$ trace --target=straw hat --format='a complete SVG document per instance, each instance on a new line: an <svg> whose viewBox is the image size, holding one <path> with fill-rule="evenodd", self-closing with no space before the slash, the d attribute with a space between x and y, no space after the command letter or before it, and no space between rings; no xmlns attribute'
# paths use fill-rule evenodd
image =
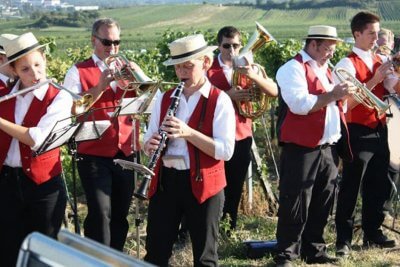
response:
<svg viewBox="0 0 400 267"><path fill-rule="evenodd" d="M4 47L8 61L4 64L2 66L9 63L14 61L22 57L28 53L35 50L39 49L47 45L47 43L45 44L40 44L34 35L30 32L28 32L16 37L16 38L8 40L5 42Z"/></svg>
<svg viewBox="0 0 400 267"><path fill-rule="evenodd" d="M335 27L328 26L324 25L317 25L315 26L310 26L308 31L308 35L303 39L317 39L334 40L340 42L344 41L343 40L337 37L337 31Z"/></svg>
<svg viewBox="0 0 400 267"><path fill-rule="evenodd" d="M0 54L6 55L5 54L7 53L4 50L5 43L19 36L12 34L1 34L0 37Z"/></svg>
<svg viewBox="0 0 400 267"><path fill-rule="evenodd" d="M167 66L179 64L199 57L207 54L217 49L217 46L210 46L209 47L202 34L195 34L197 35L192 35L178 39L174 41L168 45L170 50L170 59L166 60L163 64Z"/></svg>

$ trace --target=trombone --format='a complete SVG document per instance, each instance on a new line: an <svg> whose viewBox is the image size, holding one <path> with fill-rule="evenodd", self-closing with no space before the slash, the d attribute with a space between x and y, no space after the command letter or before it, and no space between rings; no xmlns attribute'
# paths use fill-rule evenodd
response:
<svg viewBox="0 0 400 267"><path fill-rule="evenodd" d="M93 96L90 94L86 94L82 96L75 93L63 86L55 82L50 78L46 79L46 80L29 87L23 89L13 93L8 94L2 97L0 97L0 103L16 97L20 95L25 94L31 91L38 89L43 86L47 84L50 84L60 91L63 90L70 94L75 104L75 110L76 114L79 114L84 112L88 110L91 106L93 102Z"/></svg>

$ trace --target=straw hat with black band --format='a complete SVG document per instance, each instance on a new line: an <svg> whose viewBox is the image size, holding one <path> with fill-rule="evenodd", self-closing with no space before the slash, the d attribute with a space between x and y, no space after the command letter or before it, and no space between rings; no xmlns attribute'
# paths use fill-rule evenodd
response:
<svg viewBox="0 0 400 267"><path fill-rule="evenodd" d="M170 58L162 63L167 66L179 64L190 60L198 58L202 56L210 53L217 49L217 46L210 46L209 47L202 34L195 34L197 35L192 35L178 39L174 41L168 45L170 50Z"/></svg>
<svg viewBox="0 0 400 267"><path fill-rule="evenodd" d="M8 61L4 64L0 66L1 67L22 57L28 53L32 51L37 50L46 46L48 43L44 44L40 44L34 35L30 32L28 32L16 37L17 38L6 40L4 43L4 48Z"/></svg>
<svg viewBox="0 0 400 267"><path fill-rule="evenodd" d="M4 49L4 47L5 43L6 43L11 40L16 38L17 37L19 36L12 34L1 34L0 37L0 54L5 55L6 55L6 53Z"/></svg>
<svg viewBox="0 0 400 267"><path fill-rule="evenodd" d="M337 31L335 27L323 25L317 25L315 26L310 26L308 31L308 35L304 38L302 39L317 39L330 40L334 40L338 42L342 42L343 40L337 37Z"/></svg>

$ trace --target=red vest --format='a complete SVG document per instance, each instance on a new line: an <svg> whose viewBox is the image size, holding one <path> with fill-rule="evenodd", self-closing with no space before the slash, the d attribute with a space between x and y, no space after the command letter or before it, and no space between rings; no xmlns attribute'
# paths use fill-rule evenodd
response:
<svg viewBox="0 0 400 267"><path fill-rule="evenodd" d="M23 171L29 177L37 184L43 183L49 180L53 177L60 174L62 170L60 158L60 149L58 148L52 150L35 157L34 157L30 147L20 142L19 145ZM21 125L25 127L35 127L43 116L46 114L48 106L50 105L60 90L55 89L51 84L49 87L43 100L41 101L34 97L25 117ZM15 123L14 109L15 111L16 97L4 102L0 106L0 117L1 117L11 122ZM4 132L0 130L0 169L2 168L12 141L12 137ZM1 91L2 96L6 90Z"/></svg>
<svg viewBox="0 0 400 267"><path fill-rule="evenodd" d="M190 175L192 190L193 194L200 204L202 203L222 190L226 185L224 165L224 161L215 159L198 150L199 155L200 173L201 180L196 180L197 172L195 153L196 148L189 142L187 141L190 161ZM199 129L199 124L203 103L206 99L202 96L199 101L188 123L189 126L199 131L208 136L213 136L213 121L215 108L220 91L216 88L212 87L207 101L202 129ZM161 105L160 120L160 124L161 124L165 116L171 101L170 97L173 91L174 90L169 90L164 94ZM153 196L157 189L159 173L162 161L160 159L155 168L155 176L152 178L149 191L149 197Z"/></svg>
<svg viewBox="0 0 400 267"><path fill-rule="evenodd" d="M325 122L326 110L326 106L317 111L306 115L298 115L291 112L289 108L287 108L287 112L282 124L280 131L280 141L286 143L292 143L303 146L312 148L317 146L323 135ZM301 55L299 54L293 58L303 65L306 75L308 90L310 94L319 95L326 92L323 86L309 64L303 63ZM329 68L327 74L329 80L332 81L332 77Z"/></svg>
<svg viewBox="0 0 400 267"><path fill-rule="evenodd" d="M359 104L351 110L347 110L346 117L348 123L353 123L360 124L366 126L370 128L376 128L380 120L383 126L386 124L386 114L383 114L380 118L374 109L370 109L366 107L362 104ZM373 72L371 72L362 60L353 52L348 56L352 62L356 70L356 77L361 83L365 83L370 80L377 69L382 63L379 57L377 56L374 57L373 66ZM387 93L384 87L383 82L376 85L372 91L378 98L382 100L384 95Z"/></svg>
<svg viewBox="0 0 400 267"><path fill-rule="evenodd" d="M231 87L226 79L225 75L221 66L220 66L218 58L216 57L213 62L213 64L207 73L210 82L216 87L222 90L226 91L230 90ZM236 103L232 103L235 109L236 125L236 140L238 141L246 138L252 136L252 120L243 116L239 114L238 109ZM245 79L241 80L241 85L245 84ZM241 87L246 88L245 85Z"/></svg>
<svg viewBox="0 0 400 267"><path fill-rule="evenodd" d="M126 156L132 155L132 124L130 116L119 116L117 120L112 120L112 124L105 132L100 139L91 141L85 141L78 144L78 152L84 154L107 157L114 157L120 149ZM94 104L92 109L97 109L89 116L88 120L110 120L108 112L113 112L115 107L122 96L123 90L117 88L115 93L109 86L103 93L101 97ZM97 85L101 75L101 72L92 59L89 59L75 65L78 69L83 92ZM139 123L135 124L136 130L136 146L140 151L139 138ZM127 92L128 93L124 96L131 97L135 96L135 91Z"/></svg>

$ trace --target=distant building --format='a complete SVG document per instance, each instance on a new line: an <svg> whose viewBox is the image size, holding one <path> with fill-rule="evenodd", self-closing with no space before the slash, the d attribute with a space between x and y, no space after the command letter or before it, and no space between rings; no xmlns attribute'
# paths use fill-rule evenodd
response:
<svg viewBox="0 0 400 267"><path fill-rule="evenodd" d="M74 9L76 11L88 11L99 10L99 6L75 6Z"/></svg>
<svg viewBox="0 0 400 267"><path fill-rule="evenodd" d="M59 0L44 0L43 5L45 7L52 7L59 6L61 5L61 1Z"/></svg>

